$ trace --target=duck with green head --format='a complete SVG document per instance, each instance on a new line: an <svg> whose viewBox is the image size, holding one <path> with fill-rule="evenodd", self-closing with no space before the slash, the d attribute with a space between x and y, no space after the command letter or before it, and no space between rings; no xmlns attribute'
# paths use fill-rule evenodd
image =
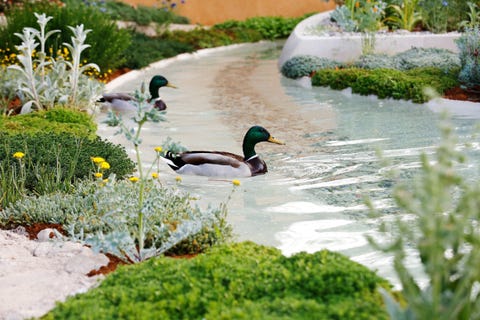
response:
<svg viewBox="0 0 480 320"><path fill-rule="evenodd" d="M104 93L98 102L104 103L111 109L117 111L126 111L135 109L134 101L137 100L131 94L123 93ZM149 103L155 108L161 111L165 110L167 107L164 101L160 98L159 93L159 88L164 87L178 88L170 83L164 76L158 75L154 75L150 81L149 86L149 92L151 97Z"/></svg>
<svg viewBox="0 0 480 320"><path fill-rule="evenodd" d="M180 174L184 174L226 178L245 177L263 174L267 172L267 164L255 153L255 145L260 142L267 142L284 145L284 143L272 137L266 129L260 126L253 126L247 132L244 137L242 148L243 148L243 157L239 155L228 152L214 151L189 151L177 154L168 151L164 157L167 164L175 171Z"/></svg>

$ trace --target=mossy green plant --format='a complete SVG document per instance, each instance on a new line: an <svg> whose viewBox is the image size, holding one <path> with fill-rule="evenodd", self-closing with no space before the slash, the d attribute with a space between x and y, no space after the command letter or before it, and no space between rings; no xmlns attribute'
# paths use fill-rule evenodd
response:
<svg viewBox="0 0 480 320"><path fill-rule="evenodd" d="M432 89L436 92L441 94L446 90L457 85L457 78L458 70L447 73L437 68L419 68L406 71L402 71L391 69L375 69L371 70L355 68L348 68L339 70L331 69L325 69L317 71L312 79L312 85L319 86L329 86L333 89L341 89L352 88L352 92L364 95L374 94L381 98L390 98L408 100L417 103L423 103L429 101L432 97L427 89Z"/></svg>
<svg viewBox="0 0 480 320"><path fill-rule="evenodd" d="M0 131L4 133L15 134L28 134L33 135L46 132L59 134L63 133L70 134L80 137L87 137L94 140L96 136L97 125L92 116L85 112L68 108L57 107L52 109L8 117L6 116L0 117Z"/></svg>
<svg viewBox="0 0 480 320"><path fill-rule="evenodd" d="M285 258L278 249L246 242L214 247L208 252L191 259L153 258L140 264L120 268L112 274L98 287L85 294L70 298L64 303L59 304L43 319L77 319L86 316L96 319L132 318L141 319L343 319L388 319L377 290L380 285L388 290L389 284L372 271L340 254L323 250L313 254L301 253Z"/></svg>

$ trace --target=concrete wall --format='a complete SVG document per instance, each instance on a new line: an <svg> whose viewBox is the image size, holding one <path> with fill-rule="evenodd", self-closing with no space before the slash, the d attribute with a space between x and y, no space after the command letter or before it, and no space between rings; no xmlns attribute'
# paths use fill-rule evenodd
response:
<svg viewBox="0 0 480 320"><path fill-rule="evenodd" d="M178 14L188 17L193 24L210 25L232 19L237 20L244 20L250 17L259 16L272 16L297 17L307 13L317 12L321 12L333 9L336 6L333 0L326 2L323 0L230 0L186 0L185 4L180 4L176 10ZM123 2L135 5L157 6L161 4L161 0L122 0Z"/></svg>
<svg viewBox="0 0 480 320"><path fill-rule="evenodd" d="M331 36L312 35L308 30L313 30L331 13L327 12L323 12L305 19L297 25L287 40L282 50L278 63L280 68L289 58L298 55L314 55L320 57L324 57L343 62L350 62L356 60L362 53L362 36L358 34L350 34L348 33ZM375 53L394 54L405 51L413 47L434 48L444 48L455 52L458 50L454 41L461 35L457 32L441 34L418 33L412 32L412 33L396 34L377 34L375 37Z"/></svg>

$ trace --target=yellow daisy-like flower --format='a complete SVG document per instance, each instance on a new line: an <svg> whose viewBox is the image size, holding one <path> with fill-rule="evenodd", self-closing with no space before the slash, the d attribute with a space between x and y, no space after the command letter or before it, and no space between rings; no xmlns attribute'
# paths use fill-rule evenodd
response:
<svg viewBox="0 0 480 320"><path fill-rule="evenodd" d="M232 179L232 184L235 186L240 186L241 184L241 182L239 180L235 179L233 181Z"/></svg>
<svg viewBox="0 0 480 320"><path fill-rule="evenodd" d="M101 157L91 157L91 159L95 164L99 164L106 161L105 160L105 159Z"/></svg>
<svg viewBox="0 0 480 320"><path fill-rule="evenodd" d="M103 176L103 174L99 172L95 172L97 173L94 173L94 176L97 178L102 178Z"/></svg>
<svg viewBox="0 0 480 320"><path fill-rule="evenodd" d="M162 152L163 148L160 146L158 146L153 149L158 153Z"/></svg>
<svg viewBox="0 0 480 320"><path fill-rule="evenodd" d="M15 152L13 155L14 158L17 159L21 159L26 155L22 152Z"/></svg>
<svg viewBox="0 0 480 320"><path fill-rule="evenodd" d="M155 172L151 174L152 178L154 179L158 179L159 176L158 173Z"/></svg>
<svg viewBox="0 0 480 320"><path fill-rule="evenodd" d="M175 180L177 181L175 182L181 182L182 180L183 179L179 176L176 176Z"/></svg>
<svg viewBox="0 0 480 320"><path fill-rule="evenodd" d="M139 178L134 176L132 177L130 177L129 180L134 183L139 181Z"/></svg>
<svg viewBox="0 0 480 320"><path fill-rule="evenodd" d="M99 166L102 170L106 170L110 169L110 164L108 162L104 161L100 163Z"/></svg>

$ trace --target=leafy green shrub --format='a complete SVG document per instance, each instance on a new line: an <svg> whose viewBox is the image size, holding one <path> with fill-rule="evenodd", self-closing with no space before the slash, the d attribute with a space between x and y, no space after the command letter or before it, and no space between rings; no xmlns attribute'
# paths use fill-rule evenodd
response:
<svg viewBox="0 0 480 320"><path fill-rule="evenodd" d="M163 59L175 56L182 53L194 51L194 47L187 43L178 41L173 37L169 39L158 37L151 38L144 34L133 31L129 48L124 52L125 61L122 66L132 69L139 69L147 66L151 63Z"/></svg>
<svg viewBox="0 0 480 320"><path fill-rule="evenodd" d="M394 267L403 287L402 294L407 303L406 307L398 305L388 294L384 293L387 306L392 320L433 319L443 320L458 319L480 319L480 294L478 288L480 277L480 235L479 231L480 219L480 185L476 175L467 177L463 171L466 164L466 154L461 149L450 125L443 123L441 127L442 138L433 159L425 153L420 156L421 170L413 180L398 184L394 191L393 197L400 210L395 220L383 223L380 230L384 233L384 237L375 239L370 238L370 242L378 249L394 256ZM418 254L426 280L419 281L409 270L409 263L405 259L413 251Z"/></svg>
<svg viewBox="0 0 480 320"><path fill-rule="evenodd" d="M281 68L281 73L286 77L294 79L299 78L305 76L309 76L316 71L322 69L333 69L336 67L343 67L343 64L327 58L323 58L311 55L299 55L291 58L284 63Z"/></svg>
<svg viewBox="0 0 480 320"><path fill-rule="evenodd" d="M22 32L23 27L35 27L37 24L34 12L43 13L54 18L49 22L47 31L54 30L60 30L61 32L55 34L50 37L46 44L46 48L52 48L51 55L56 56L58 50L62 50L62 44L71 42L71 32L67 26L74 26L82 24L88 29L93 30L88 36L88 43L92 46L87 49L82 57L88 61L94 61L102 70L115 69L123 63L122 54L129 44L129 35L127 30L119 30L114 21L93 7L88 7L84 5L79 1L69 1L66 6L60 7L47 1L36 1L32 3L28 1L22 5L9 10L6 14L8 25L0 27L0 48L15 51L15 46L20 44L20 39L13 34Z"/></svg>
<svg viewBox="0 0 480 320"><path fill-rule="evenodd" d="M192 46L194 50L216 47L237 43L244 42L247 34L249 38L249 42L254 42L262 39L258 33L252 32L245 33L241 30L233 30L228 31L211 28L209 29L197 28L191 31L186 31L178 30L165 32L161 37L161 39L174 40Z"/></svg>
<svg viewBox="0 0 480 320"><path fill-rule="evenodd" d="M333 70L326 69L318 71L312 79L312 85L325 86L329 86L333 89L344 89L350 87L352 88L352 92L364 95L374 94L381 98L391 97L397 99L411 100L416 103L423 103L427 101L431 98L425 91L426 88L433 88L437 93L442 93L446 90L453 87L457 84L457 72L446 73L437 68L418 68L406 71L402 71L390 69L376 69L372 70L353 68Z"/></svg>
<svg viewBox="0 0 480 320"><path fill-rule="evenodd" d="M472 28L466 28L464 33L456 40L457 47L459 48L459 53L461 64L461 70L459 74L459 81L468 87L472 87L480 85L480 57L479 53L480 49L480 35L479 37L480 29L478 25Z"/></svg>
<svg viewBox="0 0 480 320"><path fill-rule="evenodd" d="M109 173L122 177L131 174L135 167L134 163L130 160L123 147L101 139L97 136L94 140L83 137L79 137L69 133L38 132L34 135L30 134L8 134L0 131L0 166L5 170L20 170L18 162L14 162L12 154L16 152L25 152L24 162L26 175L24 185L26 189L37 194L51 193L58 190L69 191L74 182L83 179L91 178L95 169L90 159L94 156L100 156L107 160L111 167ZM1 195L9 190L0 190ZM2 187L9 188L7 184Z"/></svg>
<svg viewBox="0 0 480 320"><path fill-rule="evenodd" d="M135 8L127 4L120 1L106 1L104 8L106 12L110 17L113 20L133 21L140 25L147 25L152 22L162 25L171 23L188 24L189 22L187 18L176 15L171 11L153 7L148 7L140 5Z"/></svg>
<svg viewBox="0 0 480 320"><path fill-rule="evenodd" d="M295 18L273 17L254 17L247 19L244 21L234 21L230 20L223 23L217 24L212 27L216 30L230 30L234 29L243 32L246 30L253 30L260 33L262 39L274 40L275 39L287 38L299 22L311 15L310 13L301 17Z"/></svg>
<svg viewBox="0 0 480 320"><path fill-rule="evenodd" d="M59 304L44 319L74 319L86 314L96 319L126 318L130 317L150 319L343 319L388 319L376 287L381 286L388 287L387 283L365 267L352 261L340 254L324 250L313 254L300 253L289 258L282 255L279 250L246 242L215 247L208 252L191 259L154 258L135 266L121 267L98 286L85 294L69 298L65 303Z"/></svg>
<svg viewBox="0 0 480 320"><path fill-rule="evenodd" d="M312 86L329 86L333 89L338 90L342 90L351 87L354 82L361 76L368 74L368 70L356 68L349 68L345 69L325 69L317 71L312 78Z"/></svg>
<svg viewBox="0 0 480 320"><path fill-rule="evenodd" d="M4 133L21 134L21 133L34 135L40 133L49 133L60 134L65 133L74 135L80 137L96 138L97 125L90 115L81 111L65 108L58 107L52 109L35 112L27 114L23 114L10 117L0 117L0 131Z"/></svg>

